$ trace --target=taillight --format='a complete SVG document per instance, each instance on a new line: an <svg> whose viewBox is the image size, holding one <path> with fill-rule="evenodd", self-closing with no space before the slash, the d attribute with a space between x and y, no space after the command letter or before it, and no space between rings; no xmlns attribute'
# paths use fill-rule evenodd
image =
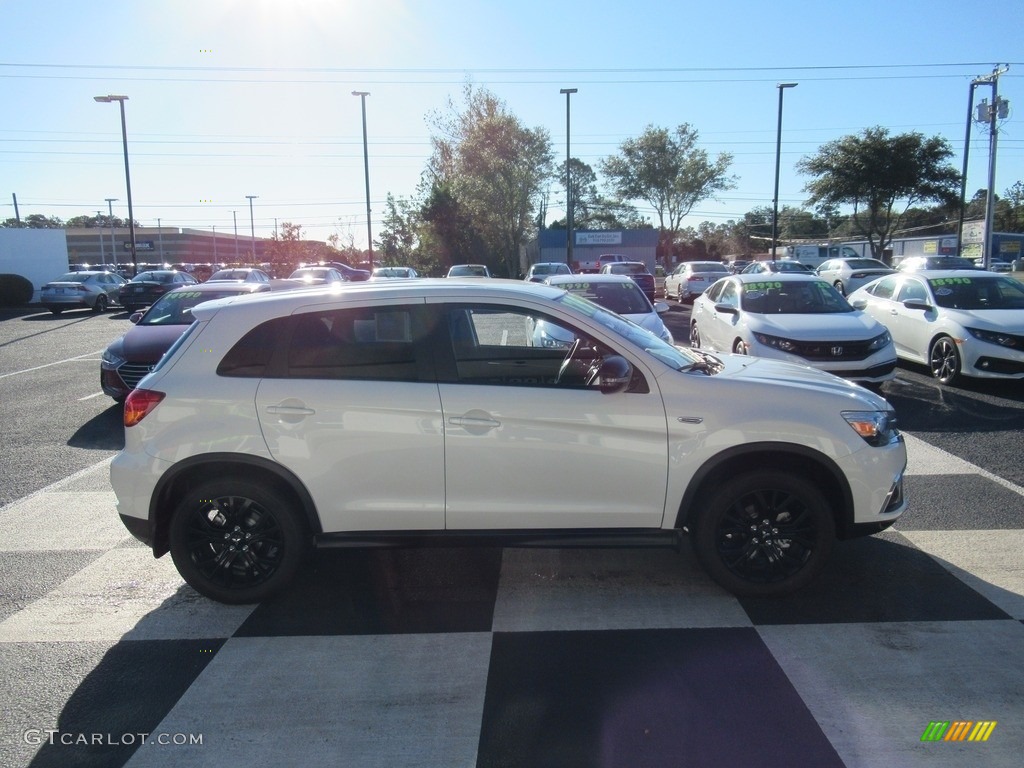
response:
<svg viewBox="0 0 1024 768"><path fill-rule="evenodd" d="M125 400L123 422L125 427L130 427L136 425L152 411L165 397L165 393L153 390L141 389L133 389Z"/></svg>

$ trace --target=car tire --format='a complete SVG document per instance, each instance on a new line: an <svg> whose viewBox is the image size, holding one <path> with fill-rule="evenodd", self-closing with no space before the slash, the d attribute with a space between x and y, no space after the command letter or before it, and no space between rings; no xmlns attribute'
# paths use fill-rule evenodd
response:
<svg viewBox="0 0 1024 768"><path fill-rule="evenodd" d="M700 334L696 322L692 322L690 328L690 347L700 349Z"/></svg>
<svg viewBox="0 0 1024 768"><path fill-rule="evenodd" d="M833 284L835 288L841 295L846 296L846 292L844 284L840 280L836 280Z"/></svg>
<svg viewBox="0 0 1024 768"><path fill-rule="evenodd" d="M741 355L749 355L749 348L747 344L741 339L737 339L733 345L733 353Z"/></svg>
<svg viewBox="0 0 1024 768"><path fill-rule="evenodd" d="M835 522L831 508L818 488L798 475L784 471L755 471L731 480L714 492L705 508L698 513L692 527L692 541L697 559L714 581L737 596L773 597L790 593L803 587L816 578L825 565L835 538Z"/></svg>
<svg viewBox="0 0 1024 768"><path fill-rule="evenodd" d="M960 375L962 365L960 355L953 339L948 336L940 336L932 342L929 352L928 360L929 368L933 377L942 384L950 384Z"/></svg>
<svg viewBox="0 0 1024 768"><path fill-rule="evenodd" d="M289 583L309 554L312 540L308 527L291 501L279 491L262 484L230 477L202 482L190 488L175 508L169 527L170 552L176 567L186 582L201 594L219 602L230 604L257 603L277 593Z"/></svg>
<svg viewBox="0 0 1024 768"><path fill-rule="evenodd" d="M92 308L93 312L98 313L102 313L106 311L108 304L108 298L102 294L97 296L96 300Z"/></svg>

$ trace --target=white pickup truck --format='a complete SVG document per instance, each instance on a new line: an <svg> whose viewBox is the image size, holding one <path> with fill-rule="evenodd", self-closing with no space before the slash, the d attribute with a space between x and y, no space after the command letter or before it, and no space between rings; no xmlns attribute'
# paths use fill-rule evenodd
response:
<svg viewBox="0 0 1024 768"><path fill-rule="evenodd" d="M575 273L595 273L600 272L602 267L606 264L612 263L633 261L636 259L632 259L622 254L601 254L596 258L582 258L574 260L571 266Z"/></svg>

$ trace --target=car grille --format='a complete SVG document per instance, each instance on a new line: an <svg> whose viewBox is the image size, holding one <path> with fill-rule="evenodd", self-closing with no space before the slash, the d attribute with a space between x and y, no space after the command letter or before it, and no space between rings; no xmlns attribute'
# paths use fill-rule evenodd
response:
<svg viewBox="0 0 1024 768"><path fill-rule="evenodd" d="M873 353L871 346L873 340L857 341L813 341L807 342L790 340L794 347L787 351L809 360L820 361L851 361L865 359Z"/></svg>
<svg viewBox="0 0 1024 768"><path fill-rule="evenodd" d="M870 368L849 370L851 369L832 370L827 368L822 368L827 372L846 379L856 380L863 379L876 379L890 374L896 369L897 363L896 360L889 362L874 366Z"/></svg>
<svg viewBox="0 0 1024 768"><path fill-rule="evenodd" d="M118 372L122 379L128 387L134 389L143 378L151 371L156 363L133 363L129 362L122 365L118 368Z"/></svg>

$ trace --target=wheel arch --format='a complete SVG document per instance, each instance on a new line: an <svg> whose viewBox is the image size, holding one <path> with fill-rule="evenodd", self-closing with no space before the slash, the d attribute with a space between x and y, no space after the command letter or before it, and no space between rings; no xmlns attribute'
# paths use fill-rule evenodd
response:
<svg viewBox="0 0 1024 768"><path fill-rule="evenodd" d="M322 529L313 499L306 488L296 476L280 464L261 457L241 454L215 453L191 457L180 462L162 476L151 498L149 514L153 536L153 554L158 558L169 551L169 522L179 497L190 488L213 477L236 477L247 480L257 473L258 482L266 484L293 500L303 515L310 531L315 535L321 533Z"/></svg>
<svg viewBox="0 0 1024 768"><path fill-rule="evenodd" d="M811 482L829 502L833 514L838 539L847 538L853 530L854 506L852 491L841 469L828 457L813 449L788 443L760 442L730 448L709 459L694 475L685 491L677 512L676 527L689 529L694 516L716 488L747 471L766 470L791 472Z"/></svg>

